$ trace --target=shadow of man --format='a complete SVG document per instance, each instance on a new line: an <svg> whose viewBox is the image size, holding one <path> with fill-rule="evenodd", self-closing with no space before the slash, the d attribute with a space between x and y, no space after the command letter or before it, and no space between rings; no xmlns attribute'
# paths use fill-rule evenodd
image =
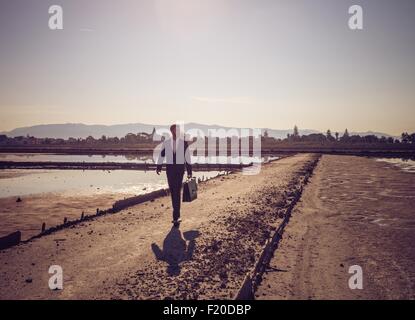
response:
<svg viewBox="0 0 415 320"><path fill-rule="evenodd" d="M167 270L166 270L169 276L176 276L180 274L181 269L180 264L185 261L191 260L192 258L195 247L195 239L199 236L199 232L194 230L184 232L183 236L179 228L173 226L163 241L163 247L161 250L158 245L154 243L151 246L156 259L160 261L164 261L168 263Z"/></svg>

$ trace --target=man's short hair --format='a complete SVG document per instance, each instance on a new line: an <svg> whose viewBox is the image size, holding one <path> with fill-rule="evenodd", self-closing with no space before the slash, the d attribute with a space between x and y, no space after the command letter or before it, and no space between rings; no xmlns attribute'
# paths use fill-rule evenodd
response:
<svg viewBox="0 0 415 320"><path fill-rule="evenodd" d="M176 129L176 124L174 124L170 126L170 130L171 132Z"/></svg>

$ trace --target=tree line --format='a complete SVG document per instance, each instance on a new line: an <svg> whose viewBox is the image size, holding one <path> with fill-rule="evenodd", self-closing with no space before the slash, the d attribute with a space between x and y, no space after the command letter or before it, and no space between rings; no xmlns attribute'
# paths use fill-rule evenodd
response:
<svg viewBox="0 0 415 320"><path fill-rule="evenodd" d="M99 138L94 138L92 135L85 138L70 138L66 139L56 138L38 138L31 136L8 137L5 135L0 135L0 145L8 146L35 145L65 145L80 146L121 145L141 145L154 144L153 137L155 133L155 128L151 134L145 133L129 133L122 137L108 137L104 135ZM363 143L406 144L415 144L415 133L410 134L406 132L402 133L400 138L386 137L379 137L375 135L367 135L363 136L357 135L351 135L347 128L341 136L337 131L333 133L329 128L326 133L314 133L306 135L300 135L298 127L294 125L293 133L287 135L286 139L276 139L269 136L267 130L262 134L262 140L268 144L283 142L284 143L294 143L298 142L309 143L350 143L354 144Z"/></svg>
<svg viewBox="0 0 415 320"><path fill-rule="evenodd" d="M338 131L333 133L329 128L325 134L321 133L314 133L306 135L300 135L298 127L294 125L293 134L287 134L287 137L284 139L279 139L269 138L267 131L264 134L265 139L271 139L278 140L282 142L299 142L322 143L330 142L335 143L337 142L342 143L367 143L408 144L415 144L415 133L410 134L406 132L402 133L400 139L391 137L387 137L383 136L379 137L373 134L369 135L362 136L358 135L351 135L347 128L341 136Z"/></svg>

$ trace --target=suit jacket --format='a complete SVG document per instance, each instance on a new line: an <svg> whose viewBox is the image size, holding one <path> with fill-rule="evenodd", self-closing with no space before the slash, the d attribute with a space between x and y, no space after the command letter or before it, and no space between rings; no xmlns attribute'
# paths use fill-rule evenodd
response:
<svg viewBox="0 0 415 320"><path fill-rule="evenodd" d="M189 146L188 142L178 138L175 142L173 139L166 139L163 143L161 151L157 161L157 170L162 170L162 165L165 159L167 165L185 166L188 175L192 175L191 155L188 148Z"/></svg>

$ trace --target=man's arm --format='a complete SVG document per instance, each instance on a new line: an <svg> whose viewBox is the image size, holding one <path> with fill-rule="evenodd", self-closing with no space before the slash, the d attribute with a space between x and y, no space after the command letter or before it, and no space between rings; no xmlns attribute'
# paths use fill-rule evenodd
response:
<svg viewBox="0 0 415 320"><path fill-rule="evenodd" d="M164 161L165 155L165 148L164 143L161 151L157 160L157 164L156 171L158 175L162 170L162 166Z"/></svg>
<svg viewBox="0 0 415 320"><path fill-rule="evenodd" d="M184 142L185 154L185 164L188 177L192 177L192 169L191 158L191 154L189 150L189 145L187 141Z"/></svg>

